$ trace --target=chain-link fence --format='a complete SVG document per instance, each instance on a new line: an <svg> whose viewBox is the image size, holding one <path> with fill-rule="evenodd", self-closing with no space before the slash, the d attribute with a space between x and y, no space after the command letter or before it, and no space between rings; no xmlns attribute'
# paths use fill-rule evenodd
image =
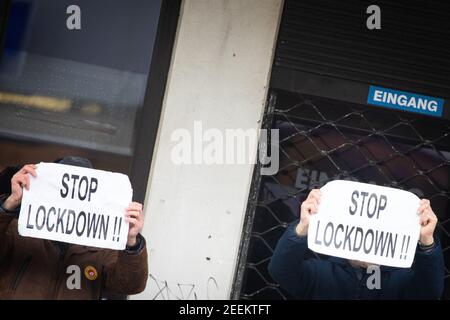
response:
<svg viewBox="0 0 450 320"><path fill-rule="evenodd" d="M415 114L395 112L323 98L277 91L272 91L270 106L265 116L266 127L280 130L280 171L274 176L255 176L253 194L250 198L247 222L248 231L242 240L249 246L241 256L240 269L243 275L239 299L285 299L289 297L269 275L267 268L277 242L290 222L298 218L300 205L311 189L322 186L329 181L337 179L347 179L408 190L423 198L429 198L439 221L437 233L441 240L446 268L444 299L450 298L450 219L449 214L450 194L449 190L450 176L450 127L448 121L422 117Z"/></svg>

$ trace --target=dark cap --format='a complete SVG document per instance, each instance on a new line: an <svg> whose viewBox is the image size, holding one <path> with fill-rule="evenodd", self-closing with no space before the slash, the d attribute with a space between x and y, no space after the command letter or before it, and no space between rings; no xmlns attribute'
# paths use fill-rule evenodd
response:
<svg viewBox="0 0 450 320"><path fill-rule="evenodd" d="M55 162L60 164L69 165L87 168L91 168L92 170L93 166L92 164L88 159L84 158L72 156L70 156L62 159L56 160Z"/></svg>

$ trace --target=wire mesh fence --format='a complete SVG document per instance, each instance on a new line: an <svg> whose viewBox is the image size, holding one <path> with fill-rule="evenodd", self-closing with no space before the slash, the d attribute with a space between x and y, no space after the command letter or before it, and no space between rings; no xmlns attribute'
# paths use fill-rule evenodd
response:
<svg viewBox="0 0 450 320"><path fill-rule="evenodd" d="M446 266L444 299L450 299L450 219L449 215L450 193L450 127L448 121L422 117L413 114L393 112L371 107L323 98L274 90L271 95L271 104L265 116L265 122L269 128L280 130L280 169L275 176L255 177L256 183L249 202L249 231L244 240L248 245L246 256L240 262L243 275L239 299L286 299L290 298L269 275L267 268L275 246L288 224L299 217L299 207L311 189L320 187L332 180L341 179L357 181L408 190L420 197L430 199L432 207L439 219L436 233L440 237ZM322 257L310 252L311 256Z"/></svg>

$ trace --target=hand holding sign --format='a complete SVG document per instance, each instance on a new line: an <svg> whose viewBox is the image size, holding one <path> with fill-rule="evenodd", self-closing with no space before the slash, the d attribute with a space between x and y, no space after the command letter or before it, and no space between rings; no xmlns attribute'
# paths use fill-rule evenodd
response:
<svg viewBox="0 0 450 320"><path fill-rule="evenodd" d="M142 204L134 202L127 208L125 216L126 222L128 222L130 226L129 229L127 245L131 247L135 245L137 236L143 229L144 216L143 218L143 209Z"/></svg>
<svg viewBox="0 0 450 320"><path fill-rule="evenodd" d="M320 203L321 195L321 191L318 189L313 189L310 193L305 201L302 203L300 211L300 223L296 226L296 231L299 236L303 236L307 234L311 215L316 214Z"/></svg>
<svg viewBox="0 0 450 320"><path fill-rule="evenodd" d="M22 200L23 192L23 188L29 190L30 184L30 178L29 174L36 178L36 168L37 168L34 164L30 164L25 166L16 173L13 177L11 181L11 194L4 203L4 208L8 210L14 210L19 207Z"/></svg>
<svg viewBox="0 0 450 320"><path fill-rule="evenodd" d="M425 199L420 201L420 206L418 212L420 216L420 223L421 227L420 232L420 243L425 246L431 246L434 242L433 234L438 220L436 216L431 208L430 201Z"/></svg>
<svg viewBox="0 0 450 320"><path fill-rule="evenodd" d="M310 216L309 227L308 247L314 251L329 255L383 265L402 267L410 267L414 258L417 240L422 233L419 220L428 226L422 228L424 240L429 241L434 229L433 223L434 219L428 202L422 202L413 194L407 191L348 181L333 181L321 188L321 195L320 204L315 215ZM420 218L418 213L422 212ZM423 205L419 209L419 204Z"/></svg>

